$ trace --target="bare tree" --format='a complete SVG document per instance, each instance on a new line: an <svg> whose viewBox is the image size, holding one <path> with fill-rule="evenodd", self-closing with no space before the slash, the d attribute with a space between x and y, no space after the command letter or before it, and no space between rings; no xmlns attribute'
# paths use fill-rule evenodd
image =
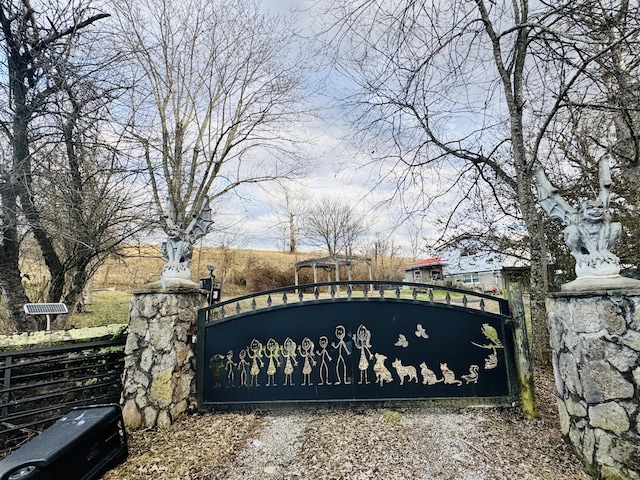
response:
<svg viewBox="0 0 640 480"><path fill-rule="evenodd" d="M566 196L576 198L590 196L592 186L597 185L598 155L605 151L610 151L615 173L615 200L612 204L613 213L625 227L625 241L618 244L616 249L622 264L637 264L640 260L638 245L640 241L640 227L637 220L637 212L640 207L640 84L640 60L637 41L633 35L638 29L640 18L640 5L637 1L621 0L607 3L587 1L551 3L559 20L573 36L584 40L580 45L580 53L587 52L598 59L586 71L582 91L572 94L570 114L561 115L556 119L553 137L563 159L569 163L572 175L566 176L561 169L550 169L556 185L564 186ZM552 59L553 63L561 63L567 70L575 68L573 60L577 53ZM563 49L573 52L577 43L573 40Z"/></svg>
<svg viewBox="0 0 640 480"><path fill-rule="evenodd" d="M166 231L166 217L171 214L173 223L183 227L201 207L207 194L212 201L242 186L294 176L306 166L295 147L302 139L295 127L305 114L303 73L305 69L304 56L293 48L297 34L288 18L263 13L258 0L226 0L219 2L200 0L177 2L170 0L142 0L134 3L122 1L116 2L122 35L122 50L131 55L136 83L134 102L135 116L131 124L131 133L142 147L154 199L160 213L160 222ZM174 214L166 209L165 199L172 203Z"/></svg>
<svg viewBox="0 0 640 480"><path fill-rule="evenodd" d="M569 95L580 89L586 70L616 44L634 38L632 30L609 42L598 53L579 55L579 40L573 38L574 52L571 68L537 62L539 53L567 43L573 37L557 21L556 10L526 0L508 1L464 0L449 2L363 0L358 2L333 2L331 10L337 15L338 63L345 67L341 70L358 87L351 101L360 107L356 123L366 135L368 151L374 150L385 162L394 162L404 181L426 185L425 194L431 202L429 191L447 192L456 184L467 188L476 184L495 192L496 210L521 219L526 227L531 263L531 297L535 360L544 365L550 361L544 301L548 289L547 252L543 224L533 191L533 170L549 147L545 141L549 126L555 116L569 106ZM548 75L554 67L560 67L563 75Z"/></svg>
<svg viewBox="0 0 640 480"><path fill-rule="evenodd" d="M108 93L83 79L77 79L68 71L64 85L64 96L58 99L58 125L50 129L45 143L38 142L40 148L33 156L36 167L34 171L34 186L41 194L33 200L41 213L43 226L54 238L53 246L61 264L61 276L52 277L47 297L50 302L59 301L82 308L81 293L89 279L107 256L117 252L124 242L131 240L141 230L148 226L149 220L138 194L140 177L129 163L130 159L120 147L117 137L123 133L117 120L108 115L107 105L112 102Z"/></svg>
<svg viewBox="0 0 640 480"><path fill-rule="evenodd" d="M297 253L298 243L302 228L302 219L309 203L302 188L282 181L278 181L279 190L276 195L278 197L274 206L274 212L277 217L275 225L278 235L276 240L280 249L284 252L293 253Z"/></svg>
<svg viewBox="0 0 640 480"><path fill-rule="evenodd" d="M94 10L87 4L73 4L53 2L33 7L29 0L10 0L0 3L0 41L3 47L5 76L1 86L4 90L0 122L2 134L6 136L11 151L1 169L0 200L2 204L1 227L2 231L0 259L0 286L12 325L19 330L28 330L36 327L33 321L25 317L22 307L28 300L22 287L18 261L20 236L26 230L19 215L23 215L39 246L52 278L64 277L64 268L57 254L51 234L44 226L41 213L35 201L36 193L33 182L33 144L36 124L41 126L48 111L49 102L62 90L62 78L57 68L62 64L68 64L77 38L84 30L107 15Z"/></svg>
<svg viewBox="0 0 640 480"><path fill-rule="evenodd" d="M427 240L423 231L424 219L420 223L415 219L407 219L403 224L403 234L408 244L409 255L414 262L427 251Z"/></svg>
<svg viewBox="0 0 640 480"><path fill-rule="evenodd" d="M377 233L373 242L367 249L367 254L373 258L373 277L377 279L383 279L398 280L401 276L399 270L403 263L403 259L400 255L401 248L396 239L390 236L386 236Z"/></svg>
<svg viewBox="0 0 640 480"><path fill-rule="evenodd" d="M306 237L314 246L326 248L330 255L353 255L356 245L366 234L369 228L363 215L358 214L353 207L341 201L325 197L307 209L303 222L303 229Z"/></svg>

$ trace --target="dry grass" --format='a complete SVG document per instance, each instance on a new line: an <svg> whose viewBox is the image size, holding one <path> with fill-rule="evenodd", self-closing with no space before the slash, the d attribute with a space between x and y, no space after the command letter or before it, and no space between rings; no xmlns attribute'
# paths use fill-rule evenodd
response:
<svg viewBox="0 0 640 480"><path fill-rule="evenodd" d="M127 321L130 298L133 292L144 289L148 283L159 280L163 265L166 263L157 244L138 244L128 246L117 255L111 256L98 270L92 279L94 292L92 304L87 305L87 312L82 314L72 313L67 327L95 326L113 323L123 323ZM193 281L209 276L207 265L216 266L215 273L217 282L222 283L222 299L226 300L255 291L294 284L296 262L326 255L318 252L291 254L273 251L238 249L223 247L195 247L190 267ZM21 261L21 267L31 280L26 287L32 302L43 302L48 284L48 275L42 259L36 255L28 252ZM401 258L379 258L380 265L373 265L374 278L400 279L398 269L409 260ZM6 313L0 304L0 333L11 333L12 329L6 321ZM275 273L274 278L287 283L266 287L260 276ZM311 283L313 279L312 269L304 269L299 272L301 283ZM354 279L368 279L368 271L364 265L354 269ZM320 272L319 282L328 280L325 273Z"/></svg>
<svg viewBox="0 0 640 480"><path fill-rule="evenodd" d="M216 279L223 284L223 297L230 298L250 292L251 270L257 265L267 266L275 271L286 273L290 278L290 284L294 284L294 271L296 262L325 255L317 253L299 253L291 254L273 251L237 249L222 247L195 247L190 267L194 281L208 276L207 264L215 266ZM166 261L162 258L158 245L140 245L126 248L119 256L110 258L98 271L94 277L94 286L101 288L116 288L117 290L132 291L143 288L146 284L159 279L162 267ZM398 268L407 262L406 258L384 259L385 272L380 272L381 267L374 265L374 275L380 278L389 278L389 275L398 275ZM313 278L311 269L300 270L300 283L311 283ZM354 279L364 279L369 277L366 266L354 269ZM328 278L320 278L321 282Z"/></svg>

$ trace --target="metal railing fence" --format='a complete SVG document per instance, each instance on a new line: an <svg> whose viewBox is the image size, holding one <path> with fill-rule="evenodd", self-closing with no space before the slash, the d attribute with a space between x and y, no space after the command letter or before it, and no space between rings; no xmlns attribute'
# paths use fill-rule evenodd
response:
<svg viewBox="0 0 640 480"><path fill-rule="evenodd" d="M119 402L122 388L122 374L124 366L124 346L126 338L123 336L117 339L26 350L0 352L0 458L15 449L52 424L74 407Z"/></svg>

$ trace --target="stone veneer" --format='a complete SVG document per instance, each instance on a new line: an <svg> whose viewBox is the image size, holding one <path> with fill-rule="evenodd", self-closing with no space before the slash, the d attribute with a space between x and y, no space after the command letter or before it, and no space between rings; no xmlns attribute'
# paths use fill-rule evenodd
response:
<svg viewBox="0 0 640 480"><path fill-rule="evenodd" d="M565 292L551 294L547 300L548 324L550 332L560 420L563 435L572 443L577 454L593 477L610 480L640 480L640 290L629 291Z"/></svg>
<svg viewBox="0 0 640 480"><path fill-rule="evenodd" d="M128 334L125 350L125 367L122 398L124 420L126 425L132 428L144 428L163 427L172 424L180 414L187 410L195 391L195 361L194 346L191 342L191 335L196 324L197 310L206 305L206 296L201 289L194 288L175 288L173 289L155 289L134 294L131 302Z"/></svg>

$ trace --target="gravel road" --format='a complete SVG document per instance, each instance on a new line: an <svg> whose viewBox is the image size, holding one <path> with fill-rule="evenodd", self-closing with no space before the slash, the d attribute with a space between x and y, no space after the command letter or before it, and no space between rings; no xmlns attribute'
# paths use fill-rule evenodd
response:
<svg viewBox="0 0 640 480"><path fill-rule="evenodd" d="M187 417L166 430L132 432L130 436L130 455L128 461L105 475L104 480L127 479L277 480L304 479L383 480L387 479L458 480L586 480L590 478L561 437L553 393L552 374L543 372L536 375L539 410L539 419L525 420L518 408L489 408L435 409L403 405L399 408L371 407L352 407L266 411L246 413L214 413Z"/></svg>

